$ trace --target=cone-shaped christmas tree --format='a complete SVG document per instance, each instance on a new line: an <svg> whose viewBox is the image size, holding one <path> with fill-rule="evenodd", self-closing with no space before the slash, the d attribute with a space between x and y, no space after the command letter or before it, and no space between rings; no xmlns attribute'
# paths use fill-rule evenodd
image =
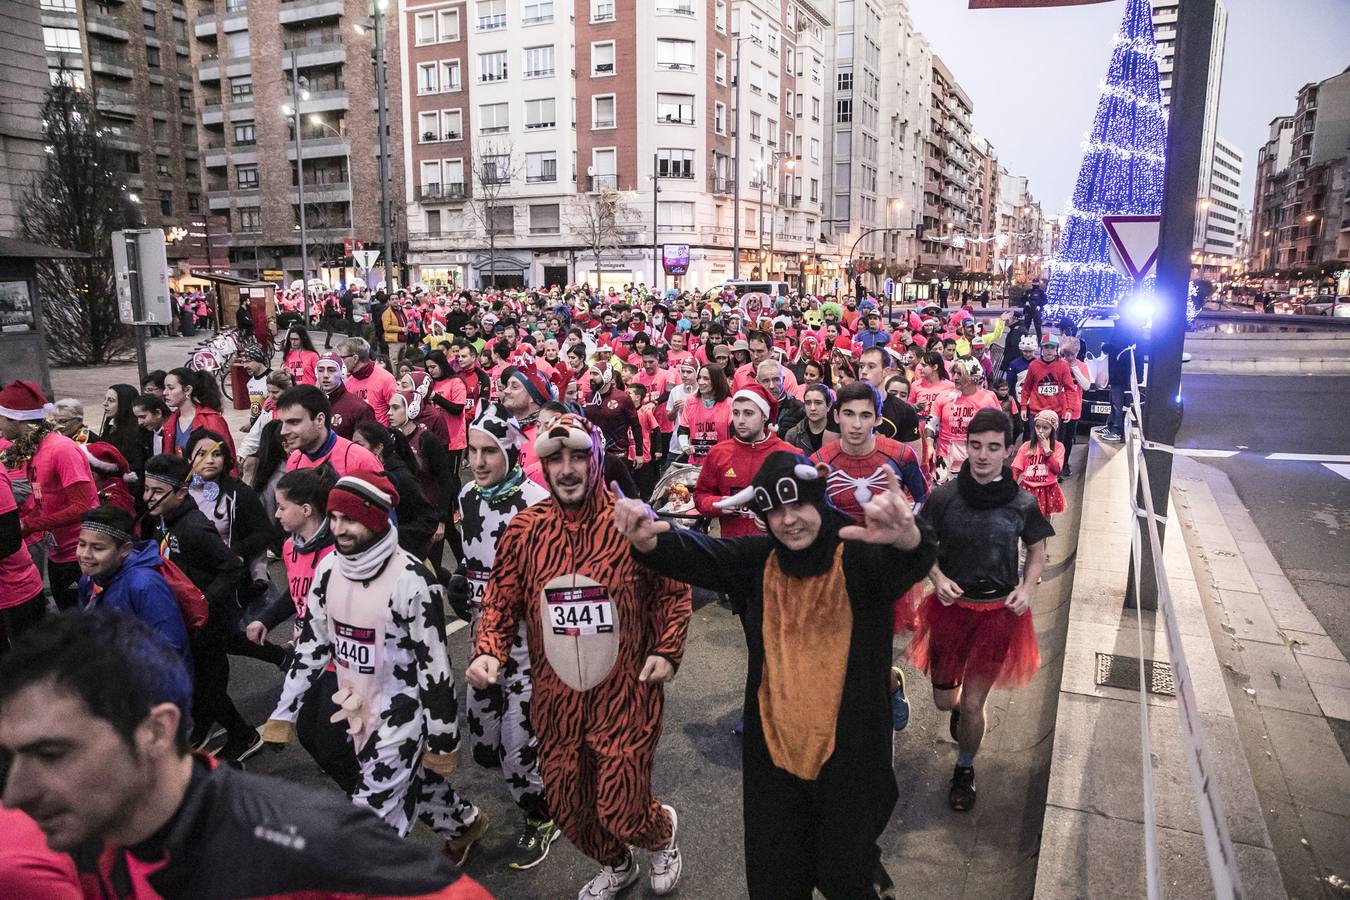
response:
<svg viewBox="0 0 1350 900"><path fill-rule="evenodd" d="M1048 318L1082 315L1088 309L1112 306L1123 294L1133 289L1133 280L1117 271L1110 260L1110 241L1102 222L1103 215L1161 215L1167 130L1165 112L1162 106L1155 41L1149 0L1128 0L1084 154L1072 201L1054 258L1048 288ZM1152 275L1143 287L1151 287Z"/></svg>

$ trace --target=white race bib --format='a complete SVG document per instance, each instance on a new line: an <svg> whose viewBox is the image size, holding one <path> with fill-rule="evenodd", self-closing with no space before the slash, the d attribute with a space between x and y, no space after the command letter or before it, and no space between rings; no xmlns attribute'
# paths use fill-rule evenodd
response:
<svg viewBox="0 0 1350 900"><path fill-rule="evenodd" d="M472 604L481 605L490 576L490 569L482 569L466 568L465 575L470 587L470 600Z"/></svg>
<svg viewBox="0 0 1350 900"><path fill-rule="evenodd" d="M608 677L617 659L619 647L619 630L623 625L606 586L580 574L556 576L544 585L539 596L539 614L545 654L549 664L562 682L577 691L585 691L599 684Z"/></svg>
<svg viewBox="0 0 1350 900"><path fill-rule="evenodd" d="M554 635L576 636L612 633L614 624L613 608L607 589L602 585L558 588L546 588L544 593L548 619Z"/></svg>
<svg viewBox="0 0 1350 900"><path fill-rule="evenodd" d="M1040 395L1047 396L1053 396L1057 394L1059 389L1059 385L1052 382L1050 383L1043 383L1038 386L1037 390Z"/></svg>
<svg viewBox="0 0 1350 900"><path fill-rule="evenodd" d="M333 656L337 665L359 674L371 674L375 673L374 660L374 647L376 636L374 629L356 627L334 620L332 634Z"/></svg>

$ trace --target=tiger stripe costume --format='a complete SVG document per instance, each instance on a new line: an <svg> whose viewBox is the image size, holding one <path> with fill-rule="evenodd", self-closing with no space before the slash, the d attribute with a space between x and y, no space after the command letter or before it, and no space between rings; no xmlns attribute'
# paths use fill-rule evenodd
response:
<svg viewBox="0 0 1350 900"><path fill-rule="evenodd" d="M525 624L534 691L530 717L539 741L540 768L549 808L562 831L577 848L607 867L627 864L630 845L654 851L664 847L672 840L672 821L651 793L651 769L662 726L663 685L637 681L647 656L660 655L677 667L682 657L692 607L689 587L653 573L632 560L627 541L612 525L613 495L602 485L603 441L593 438L588 468L586 498L578 509L567 510L553 496L516 514L502 535L478 625L475 651L506 663L520 622ZM546 656L540 600L546 584L556 577L581 575L606 588L618 626L618 656L608 675L591 689L580 692L565 684Z"/></svg>

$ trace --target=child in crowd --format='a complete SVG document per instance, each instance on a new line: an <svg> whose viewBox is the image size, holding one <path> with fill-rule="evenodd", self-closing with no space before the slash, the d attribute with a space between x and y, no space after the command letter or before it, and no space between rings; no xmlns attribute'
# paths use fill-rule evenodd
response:
<svg viewBox="0 0 1350 900"><path fill-rule="evenodd" d="M1041 512L1047 519L1065 509L1066 505L1064 494L1059 486L1058 477L1064 463L1064 446L1055 437L1060 424L1058 415L1053 410L1040 410L1033 421L1033 437L1019 447L1012 464L1012 471L1018 483L1035 497Z"/></svg>

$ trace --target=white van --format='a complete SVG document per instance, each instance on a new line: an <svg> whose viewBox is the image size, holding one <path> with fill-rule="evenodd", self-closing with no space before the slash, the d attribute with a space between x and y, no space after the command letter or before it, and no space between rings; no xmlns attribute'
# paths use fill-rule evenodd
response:
<svg viewBox="0 0 1350 900"><path fill-rule="evenodd" d="M787 297L790 291L789 285L782 281L734 281L727 281L725 285L734 289L735 295L739 298L749 293L763 293L773 297Z"/></svg>

